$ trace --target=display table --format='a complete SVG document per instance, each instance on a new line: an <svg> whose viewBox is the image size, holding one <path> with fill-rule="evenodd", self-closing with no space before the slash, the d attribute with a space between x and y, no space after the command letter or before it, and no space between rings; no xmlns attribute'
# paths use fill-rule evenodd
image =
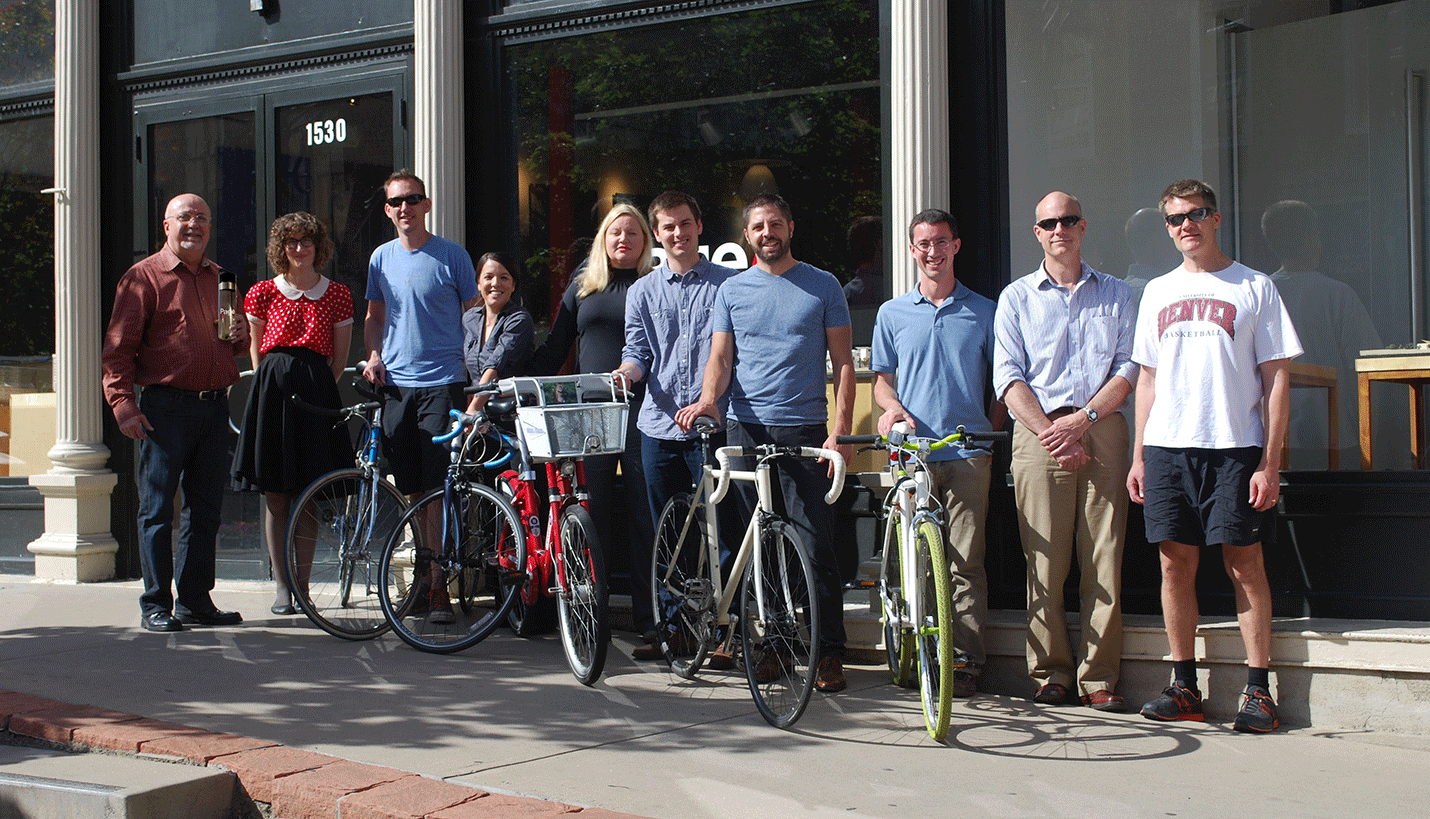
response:
<svg viewBox="0 0 1430 819"><path fill-rule="evenodd" d="M1339 422L1337 372L1334 367L1301 363L1292 360L1289 367L1290 383L1291 388L1324 388L1327 392L1328 435L1327 442L1328 469L1335 470L1339 468L1338 435L1338 426ZM1289 423L1287 431L1283 438L1281 469L1287 469L1289 456Z"/></svg>
<svg viewBox="0 0 1430 819"><path fill-rule="evenodd" d="M1422 421L1424 408L1423 387L1430 378L1430 351L1409 350L1401 351L1362 351L1362 357L1356 359L1361 459L1361 469L1372 469L1372 425L1370 395L1370 385L1374 380L1405 384L1409 390L1410 414L1410 438L1413 468L1425 469L1426 435ZM1369 352L1382 353L1374 355L1364 355Z"/></svg>

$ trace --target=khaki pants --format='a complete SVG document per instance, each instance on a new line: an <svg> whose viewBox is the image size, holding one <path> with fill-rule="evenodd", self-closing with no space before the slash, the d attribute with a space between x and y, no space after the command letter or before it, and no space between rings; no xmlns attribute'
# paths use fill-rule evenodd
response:
<svg viewBox="0 0 1430 819"><path fill-rule="evenodd" d="M986 455L963 459L928 463L931 489L943 504L946 522L944 535L946 556L950 563L953 612L953 632L951 645L955 654L966 655L970 665L967 672L976 676L987 658L981 629L987 618L987 584L985 566L985 530L992 459Z"/></svg>
<svg viewBox="0 0 1430 819"><path fill-rule="evenodd" d="M1014 430L1012 467L1021 537L1028 568L1027 657L1030 676L1036 684L1058 683L1085 695L1103 689L1115 692L1119 677L1123 640L1120 579L1127 516L1128 430L1124 416L1110 412L1091 427L1080 442L1092 460L1073 473L1060 469L1032 432L1020 423ZM1081 574L1080 599L1081 664L1076 666L1066 627L1063 592L1075 549Z"/></svg>

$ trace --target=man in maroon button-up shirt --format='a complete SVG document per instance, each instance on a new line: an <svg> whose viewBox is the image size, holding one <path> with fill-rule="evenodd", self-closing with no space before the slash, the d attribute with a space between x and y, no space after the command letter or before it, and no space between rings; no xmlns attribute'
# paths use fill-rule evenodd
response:
<svg viewBox="0 0 1430 819"><path fill-rule="evenodd" d="M234 338L221 340L218 333L220 267L204 256L211 229L211 211L201 197L183 193L167 204L163 223L166 239L165 246L127 271L117 287L113 314L105 336L103 359L103 391L123 434L139 442L135 476L139 498L140 558L146 588L141 598L142 626L149 631L180 631L183 623L230 626L242 621L238 613L219 611L209 596L214 584L215 543L229 462L228 387L239 378L235 357L247 351L247 321L234 321ZM178 549L173 549L174 496L182 484L185 505ZM170 587L177 573L177 606Z"/></svg>

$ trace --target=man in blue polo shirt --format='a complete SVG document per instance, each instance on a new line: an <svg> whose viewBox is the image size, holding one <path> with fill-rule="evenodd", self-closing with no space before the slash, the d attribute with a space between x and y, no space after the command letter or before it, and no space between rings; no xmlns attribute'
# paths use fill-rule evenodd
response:
<svg viewBox="0 0 1430 819"><path fill-rule="evenodd" d="M956 222L946 211L931 209L916 214L909 229L909 248L920 274L915 289L880 306L873 335L872 368L876 374L873 398L884 411L878 420L879 433L886 434L900 420L912 425L917 436L942 437L953 433L960 424L972 432L999 429L1007 412L1000 402L984 403L991 384L995 303L956 281L953 260L960 247ZM986 658L982 629L987 610L987 584L984 566L985 526L992 458L984 451L944 448L930 455L929 470L932 486L945 508L946 539L951 565L954 612L952 648L968 665L955 671L954 696L969 697L976 691L976 678Z"/></svg>

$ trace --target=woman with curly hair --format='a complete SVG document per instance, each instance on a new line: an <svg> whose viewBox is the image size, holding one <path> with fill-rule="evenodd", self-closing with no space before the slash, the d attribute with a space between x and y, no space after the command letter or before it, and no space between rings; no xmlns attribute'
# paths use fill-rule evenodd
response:
<svg viewBox="0 0 1430 819"><path fill-rule="evenodd" d="M332 258L334 247L324 224L311 214L299 211L279 217L271 227L266 254L276 277L258 283L246 293L244 308L251 328L250 353L256 371L232 468L236 487L263 491L265 499L264 529L277 593L271 611L278 615L295 615L284 547L287 524L293 500L318 476L353 463L353 447L344 427L295 405L288 397L297 394L312 405L333 408L341 406L336 384L346 364L352 334L353 304L350 290L317 272Z"/></svg>

